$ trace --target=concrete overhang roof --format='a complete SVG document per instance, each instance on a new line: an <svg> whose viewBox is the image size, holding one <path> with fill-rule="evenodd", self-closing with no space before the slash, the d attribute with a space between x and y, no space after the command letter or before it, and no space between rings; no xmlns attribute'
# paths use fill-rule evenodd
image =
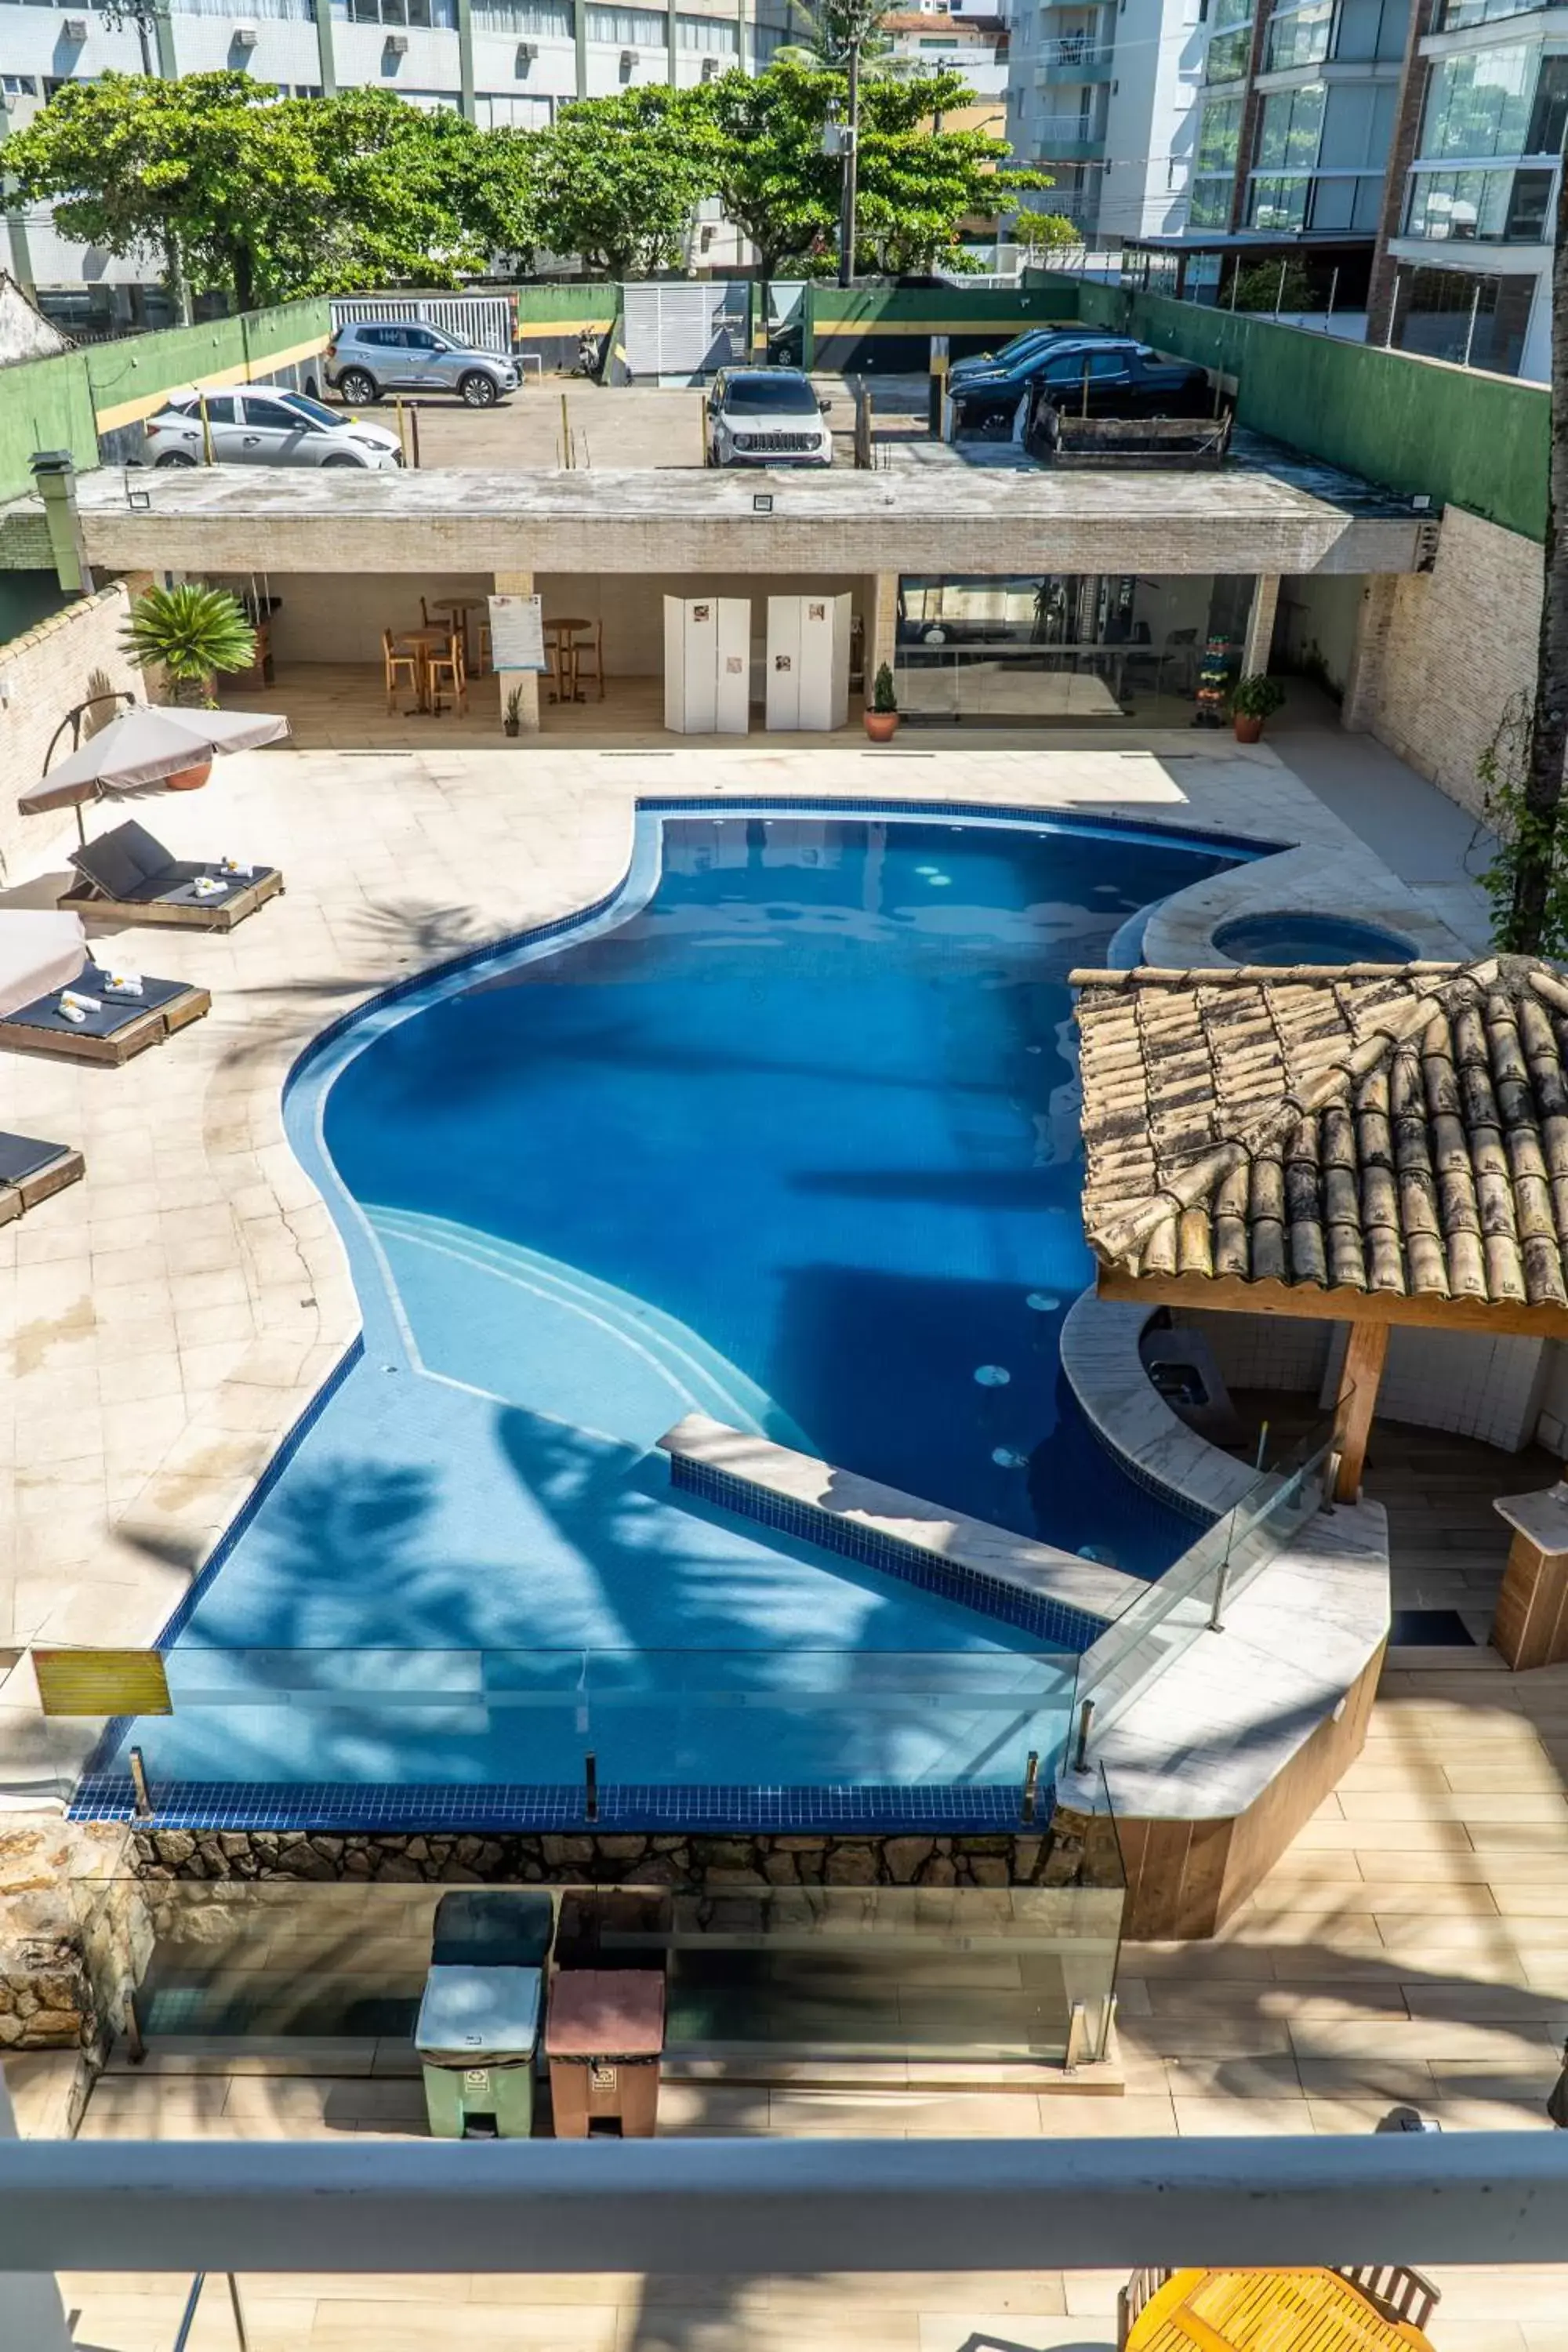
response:
<svg viewBox="0 0 1568 2352"><path fill-rule="evenodd" d="M647 470L373 472L218 467L164 472L100 468L77 484L88 560L106 569L339 572L510 572L997 574L1044 571L1177 573L1405 572L1418 568L1425 519L1351 477L1304 466L1295 480L1289 463L1213 471L1019 470L949 462L891 471L756 472Z"/></svg>

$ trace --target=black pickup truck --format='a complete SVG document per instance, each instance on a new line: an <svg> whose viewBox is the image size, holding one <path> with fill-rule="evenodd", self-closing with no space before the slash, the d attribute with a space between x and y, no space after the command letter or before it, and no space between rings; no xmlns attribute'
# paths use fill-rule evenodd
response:
<svg viewBox="0 0 1568 2352"><path fill-rule="evenodd" d="M960 407L961 428L970 430L1012 423L1021 398L1038 388L1040 396L1067 415L1109 417L1184 417L1208 414L1214 394L1205 369L1184 362L1167 362L1134 340L1098 337L1079 341L1059 341L1044 352L1026 353L1011 367L965 374L952 389Z"/></svg>

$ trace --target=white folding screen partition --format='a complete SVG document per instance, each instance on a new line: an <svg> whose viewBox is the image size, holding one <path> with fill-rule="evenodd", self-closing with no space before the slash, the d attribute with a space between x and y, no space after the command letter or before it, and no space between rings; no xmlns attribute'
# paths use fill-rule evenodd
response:
<svg viewBox="0 0 1568 2352"><path fill-rule="evenodd" d="M847 593L837 595L769 596L766 662L766 728L781 731L829 731L847 723L851 637L851 596Z"/></svg>
<svg viewBox="0 0 1568 2352"><path fill-rule="evenodd" d="M745 734L749 726L751 604L748 599L684 599L665 596L665 726L676 732Z"/></svg>

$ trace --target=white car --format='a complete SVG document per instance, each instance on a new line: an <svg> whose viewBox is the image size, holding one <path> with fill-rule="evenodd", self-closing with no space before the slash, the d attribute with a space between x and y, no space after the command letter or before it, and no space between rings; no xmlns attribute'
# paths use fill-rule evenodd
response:
<svg viewBox="0 0 1568 2352"><path fill-rule="evenodd" d="M202 408L205 409L205 435L211 437L211 462L394 469L405 462L396 432L330 408L302 393L268 383L205 391L194 388L173 394L164 408L145 421L146 462L159 468L191 467L207 462Z"/></svg>
<svg viewBox="0 0 1568 2352"><path fill-rule="evenodd" d="M832 465L832 435L825 420L828 404L819 400L806 374L790 368L725 368L715 377L708 400L709 462L715 466Z"/></svg>

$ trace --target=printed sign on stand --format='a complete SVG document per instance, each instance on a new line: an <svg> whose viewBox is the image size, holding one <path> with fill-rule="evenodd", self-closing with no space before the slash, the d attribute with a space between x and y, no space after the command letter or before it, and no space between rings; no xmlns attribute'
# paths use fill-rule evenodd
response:
<svg viewBox="0 0 1568 2352"><path fill-rule="evenodd" d="M488 599L491 635L492 665L495 671L547 673L540 595L492 594Z"/></svg>

